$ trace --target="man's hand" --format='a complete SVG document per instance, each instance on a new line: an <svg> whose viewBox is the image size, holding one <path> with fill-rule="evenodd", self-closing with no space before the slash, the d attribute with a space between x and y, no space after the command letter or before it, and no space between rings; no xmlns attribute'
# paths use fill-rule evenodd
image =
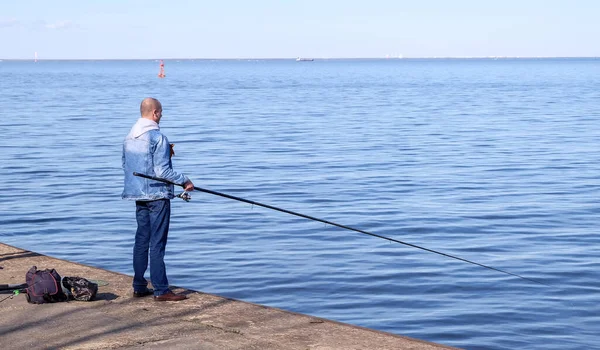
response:
<svg viewBox="0 0 600 350"><path fill-rule="evenodd" d="M194 184L190 181L188 179L188 181L184 183L184 190L188 192L194 191Z"/></svg>

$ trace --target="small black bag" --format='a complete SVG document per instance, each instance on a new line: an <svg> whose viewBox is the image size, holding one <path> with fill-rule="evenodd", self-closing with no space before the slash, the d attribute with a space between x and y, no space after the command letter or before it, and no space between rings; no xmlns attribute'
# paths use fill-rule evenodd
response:
<svg viewBox="0 0 600 350"><path fill-rule="evenodd" d="M77 277L64 277L61 283L64 290L66 290L66 294L70 296L74 299L80 301L92 301L96 296L98 289L98 284L91 282L85 278Z"/></svg>
<svg viewBox="0 0 600 350"><path fill-rule="evenodd" d="M68 300L68 296L64 293L60 284L61 280L61 276L57 273L55 269L47 269L38 271L36 266L32 266L30 270L26 274L26 282L28 286L26 289L26 298L29 303L38 304L60 302Z"/></svg>

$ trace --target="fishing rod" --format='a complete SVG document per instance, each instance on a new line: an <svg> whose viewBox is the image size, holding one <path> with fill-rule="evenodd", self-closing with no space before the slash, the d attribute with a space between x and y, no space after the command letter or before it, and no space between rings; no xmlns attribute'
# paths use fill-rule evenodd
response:
<svg viewBox="0 0 600 350"><path fill-rule="evenodd" d="M24 284L0 284L0 294L9 294L8 296L2 299L0 299L0 303L1 303L8 299L12 299L12 298L21 294L25 294L26 293L26 289L29 287L27 283L22 283Z"/></svg>
<svg viewBox="0 0 600 350"><path fill-rule="evenodd" d="M28 287L28 284L26 283L22 283L24 284L0 284L0 291L10 290L11 291L17 289L23 289Z"/></svg>
<svg viewBox="0 0 600 350"><path fill-rule="evenodd" d="M526 280L532 282L548 286L548 284L510 272L479 263L456 256L431 249L392 238L355 228L304 214L281 208L235 196L215 191L194 186L194 190L250 204L285 213L323 223L344 229L368 235L422 250L440 255L475 265ZM166 179L139 173L133 171L133 175L144 178L157 181L182 187L185 185L176 183Z"/></svg>

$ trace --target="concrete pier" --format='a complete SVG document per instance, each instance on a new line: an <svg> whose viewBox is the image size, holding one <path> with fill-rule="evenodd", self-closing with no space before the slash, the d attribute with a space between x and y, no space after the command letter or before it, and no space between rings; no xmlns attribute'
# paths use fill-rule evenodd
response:
<svg viewBox="0 0 600 350"><path fill-rule="evenodd" d="M446 346L324 319L181 288L173 287L174 292L187 294L188 299L181 302L155 302L152 297L132 298L132 277L122 274L50 257L0 243L0 284L25 284L25 274L34 264L39 269L54 268L62 276L77 276L92 280L106 281L108 285L100 286L96 300L91 302L74 301L42 305L28 304L23 294L8 298L9 294L0 294L0 349L201 349L205 350L230 349L296 349L300 350L317 349L416 349L454 349Z"/></svg>

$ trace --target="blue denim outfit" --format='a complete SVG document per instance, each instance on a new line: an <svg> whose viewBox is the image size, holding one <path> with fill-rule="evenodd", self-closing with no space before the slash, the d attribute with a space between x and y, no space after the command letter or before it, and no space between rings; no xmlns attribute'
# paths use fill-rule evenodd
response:
<svg viewBox="0 0 600 350"><path fill-rule="evenodd" d="M133 260L134 274L133 287L135 292L142 292L146 290L148 284L144 276L148 263L148 254L150 265L150 275L155 297L169 292L164 259L170 220L170 199L174 198L174 186L169 184L135 176L133 172L141 173L166 179L176 183L184 184L188 180L187 176L173 172L170 154L170 145L168 139L160 131L159 125L150 119L140 118L133 127L125 139L123 145L122 165L125 173L124 190L121 198L136 201L136 211L137 229L133 251Z"/></svg>

